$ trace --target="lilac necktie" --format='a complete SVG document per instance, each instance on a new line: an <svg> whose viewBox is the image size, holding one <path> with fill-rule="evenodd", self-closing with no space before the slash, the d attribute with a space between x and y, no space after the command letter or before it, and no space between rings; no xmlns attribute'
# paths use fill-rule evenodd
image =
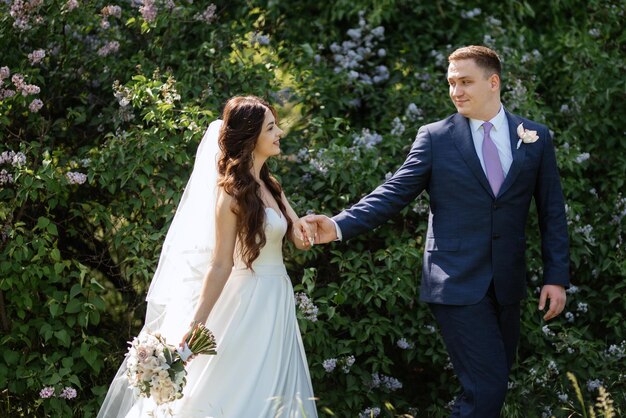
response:
<svg viewBox="0 0 626 418"><path fill-rule="evenodd" d="M483 122L484 137L482 147L483 156L488 180L495 196L497 196L500 188L504 180L504 174L496 146L490 136L490 131L493 126L490 122Z"/></svg>

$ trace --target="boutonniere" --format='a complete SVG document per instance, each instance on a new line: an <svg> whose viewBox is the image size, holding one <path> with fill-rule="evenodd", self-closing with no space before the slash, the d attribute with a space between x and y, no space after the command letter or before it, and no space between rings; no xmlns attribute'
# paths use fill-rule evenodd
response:
<svg viewBox="0 0 626 418"><path fill-rule="evenodd" d="M519 139L517 145L517 149L519 149L522 142L525 143L532 143L536 142L539 138L537 134L537 131L525 129L524 128L522 123L520 123L517 128L517 132Z"/></svg>

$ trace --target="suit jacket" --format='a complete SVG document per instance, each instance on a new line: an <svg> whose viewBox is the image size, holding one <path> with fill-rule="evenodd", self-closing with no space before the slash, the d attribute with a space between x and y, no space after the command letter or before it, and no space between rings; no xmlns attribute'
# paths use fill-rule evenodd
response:
<svg viewBox="0 0 626 418"><path fill-rule="evenodd" d="M525 228L531 200L534 196L539 219L543 265L544 284L569 285L569 261L568 236L564 202L551 135L545 126L506 112L509 126L513 162L498 195L494 196L475 150L468 119L457 113L443 120L421 127L406 160L391 178L353 206L334 217L345 239L374 228L401 210L425 189L430 196L430 209L427 233L424 251L420 299L425 302L455 305L467 305L477 303L485 295L492 279L499 304L508 304L520 301L526 296ZM522 122L525 129L537 130L539 138L535 143L523 143L517 148L518 136L515 129Z"/></svg>

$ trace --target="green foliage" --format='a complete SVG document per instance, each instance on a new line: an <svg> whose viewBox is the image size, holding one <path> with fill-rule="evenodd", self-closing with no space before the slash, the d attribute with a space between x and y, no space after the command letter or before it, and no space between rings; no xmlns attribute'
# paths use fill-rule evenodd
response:
<svg viewBox="0 0 626 418"><path fill-rule="evenodd" d="M624 4L617 1L481 1L419 2L403 0L337 0L330 6L312 0L218 3L210 22L198 19L209 4L158 1L154 20L127 2L120 2L120 13L103 11L107 1L82 2L73 10L67 1L34 2L30 10L15 2L0 2L1 65L11 72L0 84L0 202L0 410L4 416L94 416L125 351L126 343L142 326L145 292L155 268L163 238L190 172L195 151L207 123L217 117L226 98L236 94L257 94L274 102L289 133L283 142L284 157L271 162L297 212L336 213L372 190L401 164L419 127L453 113L445 82L446 55L460 45L483 44L496 48L504 61L503 102L508 109L546 124L552 129L567 202L573 282L564 316L545 324L536 308L542 268L536 216L530 216L528 227L529 299L523 304L522 337L504 412L505 417L592 416L588 399L610 396L615 417L626 414L626 382L622 364L626 355L626 321L624 231L626 220L624 114L625 66ZM296 292L304 292L318 309L316 322L299 312L300 323L321 416L355 417L368 408L380 408L382 416L446 417L458 386L429 310L418 301L422 249L428 213L426 193L382 227L344 243L316 247L307 253L285 252ZM65 386L79 391L75 400L58 397ZM52 386L57 396L41 399L40 390ZM27 56L40 48L46 51L40 62ZM566 373L573 372L584 384L572 386ZM595 416L610 416L605 406L596 406ZM356 53L364 59L349 64Z"/></svg>

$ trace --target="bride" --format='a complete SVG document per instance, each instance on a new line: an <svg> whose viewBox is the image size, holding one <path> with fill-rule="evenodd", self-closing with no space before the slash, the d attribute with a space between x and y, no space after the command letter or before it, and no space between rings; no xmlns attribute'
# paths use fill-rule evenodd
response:
<svg viewBox="0 0 626 418"><path fill-rule="evenodd" d="M277 125L275 110L258 96L232 97L226 104L222 121L212 122L198 149L194 169L164 243L158 267L147 295L148 307L143 331L160 332L170 344L180 342L194 321L205 322L217 339L217 356L197 356L187 364L187 380L182 399L171 403L171 411L176 417L201 418L317 417L310 376L295 313L295 304L292 286L283 263L282 244L285 236L302 250L310 247L306 224L300 221L265 163L268 158L279 154L282 131ZM113 380L97 418L135 418L152 416L157 406L151 399L137 398L129 387L124 362Z"/></svg>

